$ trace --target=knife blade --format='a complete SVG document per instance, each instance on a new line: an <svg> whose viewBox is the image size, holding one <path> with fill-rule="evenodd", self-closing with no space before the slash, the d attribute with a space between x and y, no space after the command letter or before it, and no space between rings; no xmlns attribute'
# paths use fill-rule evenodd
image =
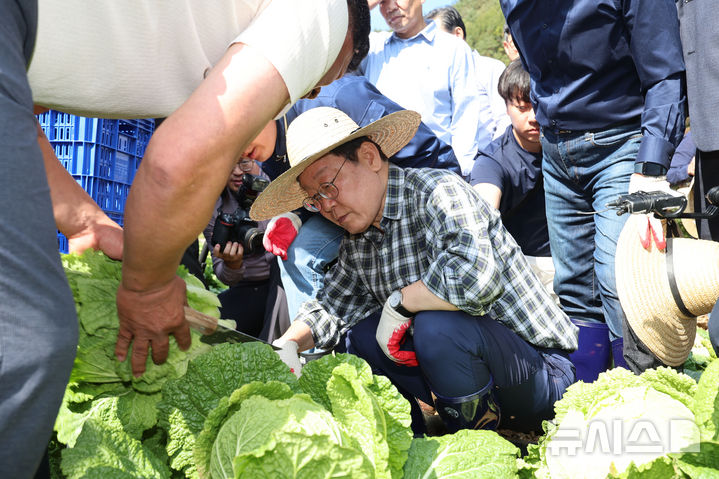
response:
<svg viewBox="0 0 719 479"><path fill-rule="evenodd" d="M227 327L219 323L218 319L195 310L189 306L185 306L185 317L188 322L190 327L203 335L201 341L206 344L235 343L243 343L257 341L270 345L275 351L281 349L263 340Z"/></svg>

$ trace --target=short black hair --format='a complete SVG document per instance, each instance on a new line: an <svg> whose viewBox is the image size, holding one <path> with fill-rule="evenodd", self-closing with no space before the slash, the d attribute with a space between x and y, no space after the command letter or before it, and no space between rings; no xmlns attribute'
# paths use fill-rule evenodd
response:
<svg viewBox="0 0 719 479"><path fill-rule="evenodd" d="M351 72L356 70L369 51L369 36L371 28L370 12L367 0L347 0L349 23L352 30L352 36L354 53L347 70Z"/></svg>
<svg viewBox="0 0 719 479"><path fill-rule="evenodd" d="M449 32L453 31L455 27L460 27L463 33L465 39L467 38L465 25L459 12L452 6L447 6L445 7L437 8L429 12L425 17L425 21L434 20L440 22L445 30Z"/></svg>
<svg viewBox="0 0 719 479"><path fill-rule="evenodd" d="M507 102L514 100L520 100L526 102L530 102L530 77L528 73L523 67L520 60L514 60L508 65L500 76L498 82L498 94Z"/></svg>
<svg viewBox="0 0 719 479"><path fill-rule="evenodd" d="M358 162L357 151L364 142L369 142L376 146L379 152L382 161L388 161L388 159L378 144L366 136L362 136L349 141L331 150L330 153L343 157L353 162Z"/></svg>

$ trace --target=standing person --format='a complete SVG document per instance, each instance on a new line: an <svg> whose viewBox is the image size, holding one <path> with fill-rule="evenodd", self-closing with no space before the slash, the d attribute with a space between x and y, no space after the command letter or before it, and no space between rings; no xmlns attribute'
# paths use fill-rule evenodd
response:
<svg viewBox="0 0 719 479"><path fill-rule="evenodd" d="M366 2L359 0L255 0L249 3L230 0L206 5L184 4L180 12L175 5L159 3L140 9L108 0L93 3L91 10L80 0L62 3L42 0L38 44L29 73L36 101L68 112L126 117L168 117L152 136L126 203L123 278L118 294L120 329L116 353L123 361L132 341L132 372L142 374L151 344L153 361L162 362L167 355L168 333L175 334L179 344L186 348L190 338L183 311L184 283L174 273L183 250L206 225L216 200L245 145L281 110L339 77L362 59L368 49L369 15ZM148 42L181 51L174 56L162 48L146 48ZM159 17L165 22L160 35L155 27Z"/></svg>
<svg viewBox="0 0 719 479"><path fill-rule="evenodd" d="M480 122L478 126L479 145L488 145L493 140L501 136L510 124L510 120L507 112L505 102L499 94L497 88L500 75L505 71L505 64L499 60L489 57L480 55L477 50L472 50L472 54L475 77L477 81L477 92L480 105ZM460 13L453 6L448 6L431 10L424 18L428 21L435 21L442 30L466 41L466 29Z"/></svg>
<svg viewBox="0 0 719 479"><path fill-rule="evenodd" d="M0 6L0 126L0 160L3 172L0 178L0 350L0 477L28 478L33 476L48 442L74 360L78 333L74 301L59 258L56 227L66 235L72 252L95 248L118 260L122 255L122 229L107 217L92 199L79 186L56 159L52 148L34 116L32 93L25 73L33 52L37 22L37 4L30 0L3 2Z"/></svg>
<svg viewBox="0 0 719 479"><path fill-rule="evenodd" d="M190 336L184 318L184 284L174 275L182 253L205 225L213 205L244 145L281 109L317 86L331 82L366 54L369 16L366 0L258 0L254 2L212 2L212 9L205 5L142 2L141 7L110 1L41 2L40 14L35 0L14 0L0 5L0 72L0 157L3 161L2 190L2 271L0 275L0 360L0 477L26 478L33 475L51 432L75 354L77 325L72 298L58 258L55 225L68 237L71 251L95 246L115 258L123 257L123 282L117 297L121 328L117 356L123 360L133 339L133 373L142 374L150 345L154 362L166 360L169 334L175 334L179 344L187 348ZM33 115L33 102L91 116L140 118L169 116L151 140L127 202L124 250L119 227L108 219L60 165Z"/></svg>
<svg viewBox="0 0 719 479"><path fill-rule="evenodd" d="M686 71L689 111L693 139L697 149L694 169L695 173L695 211L704 211L707 207L705 196L709 189L719 184L719 131L716 126L716 113L719 109L719 53L716 47L719 41L719 31L715 21L710 20L715 15L718 2L709 0L695 0L691 2L677 1L677 5L684 60L686 64ZM719 218L697 220L697 228L701 239L719 241Z"/></svg>
<svg viewBox="0 0 719 479"><path fill-rule="evenodd" d="M517 242L534 272L556 301L559 301L553 290L554 269L550 250L541 167L542 156L539 127L530 100L530 78L519 61L513 61L505 70L499 78L498 92L506 103L506 111L512 123L501 136L478 154L470 178L470 183L487 202L501 213L503 224Z"/></svg>
<svg viewBox="0 0 719 479"><path fill-rule="evenodd" d="M542 129L543 171L550 240L556 271L554 286L566 313L581 326L579 353L594 363L595 369L586 373L596 375L607 367L610 338L615 362L621 361L622 346L626 361L635 373L661 363L635 336L628 325L617 297L614 262L617 240L626 218L606 209L606 204L621 194L637 191L670 190L665 176L674 150L683 135L685 114L684 68L675 7L670 0L625 0L618 2L575 0L557 3L501 0L500 4L523 62L532 80L532 95L537 119ZM647 214L640 239L645 248L664 248L665 244L660 222ZM600 328L606 322L610 337Z"/></svg>
<svg viewBox="0 0 719 479"><path fill-rule="evenodd" d="M529 267L516 243L503 227L498 213L481 200L477 192L457 175L437 169L401 169L387 160L410 140L419 123L419 115L410 111L395 112L361 128L339 110L323 107L304 112L291 125L287 135L290 169L274 181L255 203L250 214L259 221L303 205L345 229L338 261L317 297L304 303L296 320L275 344L283 348L279 355L299 373L297 352L316 346L327 350L341 343L347 351L368 360L375 373L387 376L412 405L414 434L423 433L423 419L415 398L431 404L435 394L437 410L449 429L494 429L499 424L519 430L534 429L553 413L553 405L575 378L567 353L576 347L576 329L533 275L526 273Z"/></svg>
<svg viewBox="0 0 719 479"><path fill-rule="evenodd" d="M719 30L712 19L716 12L717 2L709 0L697 0L690 2L677 1L677 6L684 59L686 63L686 72L690 120L696 151L694 170L695 176L694 211L705 211L707 206L706 193L713 187L719 185L719 132L716 127L715 113L719 108L719 53L716 48L719 37ZM697 229L700 238L719 241L719 218L697 220ZM719 350L719 301L709 317L709 332L715 350Z"/></svg>
<svg viewBox="0 0 719 479"><path fill-rule="evenodd" d="M380 12L393 32L373 32L370 36L370 52L357 71L363 75L385 95L403 107L420 112L423 121L439 139L451 145L461 166L463 175L468 176L478 149L484 145L479 143L480 104L476 89L476 81L471 50L465 42L439 29L434 22L426 23L422 11L423 0L382 0L378 2L370 1L371 5L379 4ZM486 144L491 140L491 135L486 135Z"/></svg>

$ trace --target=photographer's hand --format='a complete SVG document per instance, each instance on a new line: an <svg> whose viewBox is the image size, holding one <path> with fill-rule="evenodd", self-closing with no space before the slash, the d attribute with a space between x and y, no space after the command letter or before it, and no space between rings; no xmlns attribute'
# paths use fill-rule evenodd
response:
<svg viewBox="0 0 719 479"><path fill-rule="evenodd" d="M212 255L223 260L226 267L237 270L241 268L243 263L244 250L242 244L238 242L230 242L228 241L222 251L220 248L220 243L215 245L212 251Z"/></svg>

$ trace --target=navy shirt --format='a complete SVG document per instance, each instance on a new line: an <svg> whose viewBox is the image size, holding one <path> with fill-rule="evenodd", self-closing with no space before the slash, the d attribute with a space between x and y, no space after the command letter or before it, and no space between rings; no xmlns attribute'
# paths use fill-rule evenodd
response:
<svg viewBox="0 0 719 479"><path fill-rule="evenodd" d="M329 106L343 111L360 126L365 126L388 114L405 109L383 95L364 76L346 75L327 86L322 87L320 93L315 99L298 101L286 114L287 126L300 114L310 109L322 106ZM460 166L450 145L440 141L425 124L421 123L416 134L410 142L389 160L401 167L419 168L423 167L442 168L461 174ZM284 119L279 119L277 123L277 139L274 155L263 163L263 169L272 180L290 168L286 155Z"/></svg>
<svg viewBox="0 0 719 479"><path fill-rule="evenodd" d="M502 192L499 209L504 225L527 256L551 256L550 251L541 166L542 152L532 153L522 148L517 141L510 125L502 136L493 141L488 147L478 153L470 177L470 184L488 183L497 186Z"/></svg>
<svg viewBox="0 0 719 479"><path fill-rule="evenodd" d="M499 0L524 66L531 76L531 95L537 120L543 128L555 130L599 130L614 124L641 119L643 137L636 162L657 162L668 168L673 151L683 136L686 103L683 60L676 7L672 0Z"/></svg>

